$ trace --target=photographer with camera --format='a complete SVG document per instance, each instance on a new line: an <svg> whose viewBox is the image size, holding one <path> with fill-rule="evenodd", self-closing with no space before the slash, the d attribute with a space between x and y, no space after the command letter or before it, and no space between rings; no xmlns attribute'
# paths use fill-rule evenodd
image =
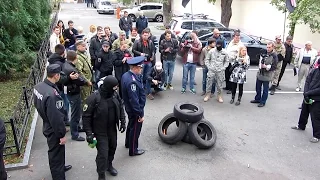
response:
<svg viewBox="0 0 320 180"><path fill-rule="evenodd" d="M195 80L195 74L197 63L199 62L200 56L199 58L202 49L202 45L197 36L197 32L196 31L192 31L190 35L191 39L192 40L188 40L183 43L181 43L181 49L183 56L182 55L183 69L182 89L181 92L182 94L186 92L186 87L188 79L188 75L190 71L190 83L189 81L190 88L190 92L193 94L197 93L196 92L194 87L195 83L194 78Z"/></svg>
<svg viewBox="0 0 320 180"><path fill-rule="evenodd" d="M154 60L153 54L154 56L154 50L155 48L153 42L150 40L149 39L150 34L149 31L143 29L141 37L139 40L136 40L133 46L132 51L134 55L134 57L143 56L145 57L145 59L143 67L143 84L145 85L147 79L147 75L151 69L152 65L152 61Z"/></svg>
<svg viewBox="0 0 320 180"><path fill-rule="evenodd" d="M267 45L267 53L265 54L261 54L260 59L259 66L259 70L257 74L256 85L256 95L254 100L250 101L252 103L258 103L258 107L264 107L268 97L269 82L272 80L273 72L274 71L275 71L277 67L278 57L276 53L274 51L274 47L275 47L273 42L268 42ZM261 96L262 85L263 87L263 93Z"/></svg>

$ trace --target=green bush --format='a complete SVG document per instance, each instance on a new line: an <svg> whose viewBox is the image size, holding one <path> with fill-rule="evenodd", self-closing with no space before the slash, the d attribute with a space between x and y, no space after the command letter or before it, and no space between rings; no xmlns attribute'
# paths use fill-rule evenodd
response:
<svg viewBox="0 0 320 180"><path fill-rule="evenodd" d="M12 1L5 1L1 2L0 11L0 76L6 75L7 77L13 71L23 71L31 66L35 58L33 51L38 50L45 35L50 21L51 7L50 1L46 0L16 0Z"/></svg>

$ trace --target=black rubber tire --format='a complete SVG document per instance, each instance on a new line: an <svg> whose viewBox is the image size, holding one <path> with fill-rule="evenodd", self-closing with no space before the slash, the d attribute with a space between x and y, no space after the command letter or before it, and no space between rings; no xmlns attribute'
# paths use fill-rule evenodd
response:
<svg viewBox="0 0 320 180"><path fill-rule="evenodd" d="M188 134L191 141L191 142L199 148L202 149L208 149L212 147L213 147L216 142L217 136L216 131L213 125L208 121L204 119L196 123L190 124L188 127ZM201 127L206 134L206 137L204 138L201 137L198 132L198 127Z"/></svg>
<svg viewBox="0 0 320 180"><path fill-rule="evenodd" d="M198 132L200 137L204 139L206 137L206 133L204 132L203 128L199 127L197 128L197 132ZM192 143L188 134L188 130L187 132L183 138L182 141L183 142L190 144L192 144Z"/></svg>
<svg viewBox="0 0 320 180"><path fill-rule="evenodd" d="M176 118L173 114L174 113L171 113L167 115L160 121L158 128L158 132L160 139L164 142L168 144L175 144L183 139L184 136L187 132L188 127L187 123L181 121ZM175 121L178 128L174 133L170 133L170 135L168 135L165 133L170 124L174 123Z"/></svg>
<svg viewBox="0 0 320 180"><path fill-rule="evenodd" d="M185 102L181 102L174 105L174 109L173 112L175 117L184 122L193 123L199 122L203 117L204 111L203 107L195 103ZM186 110L191 110L188 112L184 110Z"/></svg>

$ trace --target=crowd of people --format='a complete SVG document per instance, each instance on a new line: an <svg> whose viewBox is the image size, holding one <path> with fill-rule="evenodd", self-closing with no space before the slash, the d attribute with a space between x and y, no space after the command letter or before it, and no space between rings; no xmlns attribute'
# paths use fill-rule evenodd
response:
<svg viewBox="0 0 320 180"><path fill-rule="evenodd" d="M175 89L172 83L178 51L181 53L183 68L183 72L181 94L186 93L189 85L189 93L196 94L195 74L197 66L202 66L203 71L201 96L205 102L209 101L217 91L217 102L224 103L223 90L231 95L230 104L240 105L243 94L243 87L247 80L247 71L250 65L250 60L246 46L240 41L240 31L235 31L229 45L221 34L218 29L214 29L212 37L208 39L207 45L203 47L197 36L197 31L191 31L190 38L180 44L168 25L158 41L149 28L147 18L141 13L137 20L135 28L126 11L119 21L120 33L114 33L110 27L90 25L88 34L84 36L82 27L74 28L74 21L69 21L66 30L63 23L60 19L50 38L50 47L51 55L48 60L50 64L47 68L47 79L35 87L35 105L44 122L43 133L48 140L49 149L48 153L50 167L53 179L65 180L65 171L69 170L72 166L65 166L65 149L67 126L70 125L71 139L75 141L86 141L91 144L97 139L97 151L96 163L99 180L106 180L105 171L109 171L111 175L116 176L118 172L112 164L117 146L117 129L122 133L126 132L125 146L129 149L129 156L142 155L144 150L138 148L138 140L144 119L144 109L146 98L154 100L154 95L162 91ZM298 75L298 83L296 91L301 91L302 78L306 78L306 82L299 125L291 128L298 130L304 130L310 113L314 132L311 142L318 142L320 137L320 84L319 59L316 52L312 47L312 43L308 41L305 46L296 55L292 41L292 37L288 36L283 44L279 35L274 42L267 42L267 51L261 54L258 71L256 77L256 95L250 103L257 103L259 107L265 107L270 89L270 95L274 95L277 90L281 90L280 83L287 65L293 63ZM78 133L83 130L86 134L86 139ZM156 60L156 52L161 53L160 60ZM68 118L69 105L71 110L71 119ZM125 123L127 114L129 122ZM238 98L235 97L238 88ZM225 81L226 86L222 87Z"/></svg>

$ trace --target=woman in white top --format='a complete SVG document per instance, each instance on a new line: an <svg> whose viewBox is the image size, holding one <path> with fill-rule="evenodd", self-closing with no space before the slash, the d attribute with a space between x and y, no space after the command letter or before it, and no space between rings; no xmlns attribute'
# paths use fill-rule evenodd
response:
<svg viewBox="0 0 320 180"><path fill-rule="evenodd" d="M93 36L96 35L97 32L96 31L97 29L95 25L91 25L89 28L89 33L85 36L84 41L88 43L88 45L90 45L90 41Z"/></svg>

